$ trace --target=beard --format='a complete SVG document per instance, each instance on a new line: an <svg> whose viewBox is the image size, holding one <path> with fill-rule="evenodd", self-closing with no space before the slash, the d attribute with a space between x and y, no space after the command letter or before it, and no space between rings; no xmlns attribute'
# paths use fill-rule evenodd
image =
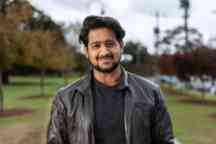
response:
<svg viewBox="0 0 216 144"><path fill-rule="evenodd" d="M121 57L116 61L114 61L110 67L106 67L106 68L103 67L98 64L94 65L96 64L91 63L91 61L89 61L93 68L98 71L102 73L110 73L114 71L120 64ZM111 55L107 55L102 57L97 57L97 60L105 58L113 58L113 56Z"/></svg>

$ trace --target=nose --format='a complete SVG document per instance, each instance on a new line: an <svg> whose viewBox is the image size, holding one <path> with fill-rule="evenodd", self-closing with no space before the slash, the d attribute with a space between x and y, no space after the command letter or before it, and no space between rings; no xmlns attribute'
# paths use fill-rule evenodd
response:
<svg viewBox="0 0 216 144"><path fill-rule="evenodd" d="M110 49L108 48L103 44L104 45L101 45L100 51L102 55L105 55L110 53Z"/></svg>

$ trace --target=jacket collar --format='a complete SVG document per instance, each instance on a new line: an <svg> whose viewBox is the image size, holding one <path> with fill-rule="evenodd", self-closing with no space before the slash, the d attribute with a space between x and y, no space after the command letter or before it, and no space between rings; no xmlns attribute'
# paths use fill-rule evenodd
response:
<svg viewBox="0 0 216 144"><path fill-rule="evenodd" d="M94 81L93 72L93 70L89 70L87 74L82 78L82 82L80 86L78 87L77 88L78 91L84 94L89 90L91 89ZM127 88L129 87L128 78L128 72L121 66L122 73L121 75L121 79L119 87L121 89Z"/></svg>

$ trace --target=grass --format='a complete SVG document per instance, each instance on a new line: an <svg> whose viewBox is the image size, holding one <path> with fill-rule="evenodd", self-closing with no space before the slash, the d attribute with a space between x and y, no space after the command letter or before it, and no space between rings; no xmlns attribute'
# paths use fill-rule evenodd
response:
<svg viewBox="0 0 216 144"><path fill-rule="evenodd" d="M32 122L32 123L40 119L40 118L44 118L46 119L48 118L51 100L51 98L49 99L22 99L23 97L40 95L40 90L39 83L40 77L38 76L29 76L25 77L19 76L12 76L11 78L10 76L11 84L9 85L4 87L4 105L5 109L18 108L30 108L36 110L33 114L29 114L21 116L8 117L0 118L0 126L3 125L9 125L21 122ZM54 96L56 92L59 88L64 86L64 81L62 77L54 77L48 76L45 81L46 85L45 86L45 91L46 95L49 95ZM78 78L78 76L72 76L69 81L71 82Z"/></svg>
<svg viewBox="0 0 216 144"><path fill-rule="evenodd" d="M166 93L166 101L173 123L174 128L174 132L178 140L183 144L215 144L216 138L215 136L216 132L216 119L209 117L209 114L216 113L216 106L199 105L192 103L183 103L181 100L191 96L199 97L199 94L193 91L188 93L180 91L177 91L168 87L163 87L163 89ZM0 127L6 127L17 124L22 123L28 123L33 125L38 128L44 131L41 133L45 133L45 129L47 125L49 117L51 101L51 98L47 99L26 99L24 100L20 97L32 96L40 94L39 83L39 76L26 76L28 77L13 76L11 79L11 85L4 87L5 101L5 108L31 108L37 110L34 113L26 115L13 117L0 118ZM60 77L54 77L48 76L46 79L46 95L55 95L58 88L64 86L64 80ZM216 101L216 99L211 97L210 95L205 98L212 101ZM70 83L79 77L77 76L73 76L70 79ZM186 95L182 97L178 95Z"/></svg>
<svg viewBox="0 0 216 144"><path fill-rule="evenodd" d="M4 91L6 96L10 97L25 96L32 95L36 95L40 94L40 86L39 88L40 77L38 76L33 76L35 77L30 76L24 77L18 77L14 76L16 77L11 77L11 84L8 86L6 86ZM53 94L54 91L60 87L64 85L64 83L63 78L59 77L46 77L45 79L45 83L46 93L49 94ZM75 77L70 77L70 81L72 81L75 79L77 79L76 75Z"/></svg>
<svg viewBox="0 0 216 144"><path fill-rule="evenodd" d="M216 105L212 106L192 103L185 103L181 102L181 100L190 99L192 99L188 97L191 95L191 91L190 93L187 97L183 96L179 96L183 93L179 91L174 92L176 93L174 94L169 94L169 90L163 87L164 89L167 93L168 94L166 98L169 111L170 111L174 127L174 131L176 136L179 140L181 142L184 144L214 144L216 140L215 133L216 135L216 119L213 118L209 116L210 114L215 113L216 113ZM199 98L202 96L196 93L192 95L194 99ZM214 98L208 96L207 95L206 100L215 101L216 101Z"/></svg>

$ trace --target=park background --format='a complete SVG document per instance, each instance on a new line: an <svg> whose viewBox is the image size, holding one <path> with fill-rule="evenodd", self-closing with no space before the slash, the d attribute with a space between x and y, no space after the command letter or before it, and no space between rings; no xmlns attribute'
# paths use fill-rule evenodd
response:
<svg viewBox="0 0 216 144"><path fill-rule="evenodd" d="M175 0L153 1L128 0L124 1L86 0L77 1L73 0L49 0L45 1L35 0L1 0L0 3L0 144L42 144L46 142L46 131L49 117L52 98L56 93L58 89L78 79L88 70L89 66L83 54L83 46L79 44L78 37L82 20L89 14L112 16L118 19L126 29L127 35L125 41L125 47L121 62L127 70L143 76L159 84L164 93L166 101L173 123L173 127L177 143L182 144L215 144L216 140L216 38L216 32L214 28L216 22L214 5L212 1L188 0Z"/></svg>

